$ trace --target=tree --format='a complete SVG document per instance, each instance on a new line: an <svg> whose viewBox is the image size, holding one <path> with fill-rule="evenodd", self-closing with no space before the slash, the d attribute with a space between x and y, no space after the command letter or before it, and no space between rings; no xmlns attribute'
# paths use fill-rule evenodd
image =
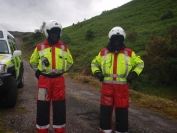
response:
<svg viewBox="0 0 177 133"><path fill-rule="evenodd" d="M46 22L42 22L42 26L41 24L39 32L40 31L42 33L44 33L44 29L46 24Z"/></svg>
<svg viewBox="0 0 177 133"><path fill-rule="evenodd" d="M46 22L42 22L42 24L39 29L35 29L34 32L37 33L37 32L44 33L44 29L46 24Z"/></svg>

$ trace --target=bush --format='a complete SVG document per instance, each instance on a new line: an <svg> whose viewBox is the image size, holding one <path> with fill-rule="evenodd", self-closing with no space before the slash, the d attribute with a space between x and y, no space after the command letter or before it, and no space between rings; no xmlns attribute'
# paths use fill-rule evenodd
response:
<svg viewBox="0 0 177 133"><path fill-rule="evenodd" d="M94 32L90 29L86 31L86 35L85 36L86 40L92 40L94 37Z"/></svg>
<svg viewBox="0 0 177 133"><path fill-rule="evenodd" d="M164 14L161 15L160 19L163 20L171 18L173 18L173 12L171 10L167 10Z"/></svg>
<svg viewBox="0 0 177 133"><path fill-rule="evenodd" d="M70 37L66 34L62 34L61 39L65 45L66 44L67 44L71 42L71 41Z"/></svg>
<svg viewBox="0 0 177 133"><path fill-rule="evenodd" d="M26 35L22 37L22 41L24 42L28 42L29 40L29 35Z"/></svg>
<svg viewBox="0 0 177 133"><path fill-rule="evenodd" d="M32 38L36 40L44 37L44 34L40 32L35 32L37 33L33 33L31 36Z"/></svg>
<svg viewBox="0 0 177 133"><path fill-rule="evenodd" d="M172 46L176 44L177 44L177 27L175 24L173 27L172 25L169 29L168 27L168 32L170 39L170 43Z"/></svg>
<svg viewBox="0 0 177 133"><path fill-rule="evenodd" d="M133 31L135 32L132 32L127 35L127 39L131 42L135 42L137 39L137 32Z"/></svg>
<svg viewBox="0 0 177 133"><path fill-rule="evenodd" d="M177 80L177 53L177 39L175 38L177 34L177 27L176 30L174 27L169 29L174 29L168 31L168 36L165 38L156 36L151 38L151 40L147 43L146 48L146 52L148 52L144 55L142 57L145 63L145 67L144 71L145 73L150 75L151 74L152 79L155 78L159 80L157 81L161 84L166 85L175 85L175 84Z"/></svg>

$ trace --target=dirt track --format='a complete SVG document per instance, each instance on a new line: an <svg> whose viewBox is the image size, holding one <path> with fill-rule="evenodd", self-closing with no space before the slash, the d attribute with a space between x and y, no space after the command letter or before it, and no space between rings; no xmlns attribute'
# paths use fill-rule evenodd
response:
<svg viewBox="0 0 177 133"><path fill-rule="evenodd" d="M99 133L99 101L100 93L86 85L81 84L69 79L66 79L66 83L67 89L66 87L67 97L67 122L66 127L67 133ZM34 72L31 68L28 62L24 59L24 67L25 71L24 76L25 83L24 88L18 90L18 102L16 106L12 109L0 109L0 133L12 133L35 133L35 127L36 105L37 84L37 80L34 76ZM140 108L136 108L130 105L129 112L129 133L177 133L177 122L168 119L158 114L145 109ZM51 127L50 129L50 133L54 133Z"/></svg>

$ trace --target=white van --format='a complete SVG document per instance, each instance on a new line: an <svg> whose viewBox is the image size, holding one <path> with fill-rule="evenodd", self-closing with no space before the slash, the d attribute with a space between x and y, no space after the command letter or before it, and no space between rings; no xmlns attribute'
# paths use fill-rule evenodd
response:
<svg viewBox="0 0 177 133"><path fill-rule="evenodd" d="M14 36L11 34L6 30L2 28L0 28L0 105L7 108L11 108L15 106L17 99L17 87L22 88L24 83L23 76L24 69L23 66L23 62L21 56L21 51L17 49L16 42Z"/></svg>

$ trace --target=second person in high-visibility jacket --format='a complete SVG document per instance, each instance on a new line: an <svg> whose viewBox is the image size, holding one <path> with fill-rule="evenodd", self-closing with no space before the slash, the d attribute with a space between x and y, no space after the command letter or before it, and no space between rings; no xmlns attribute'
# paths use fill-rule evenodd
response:
<svg viewBox="0 0 177 133"><path fill-rule="evenodd" d="M109 39L109 42L107 46L100 51L98 55L94 58L91 64L91 69L94 75L95 75L99 78L102 83L100 106L100 127L101 133L112 133L112 128L111 121L113 109L115 109L116 122L115 127L116 133L127 133L128 131L128 117L129 95L129 83L139 75L143 69L144 65L144 63L139 56L136 55L135 52L130 49L125 47L124 40L126 36L125 32L122 28L117 26L111 29L108 35Z"/></svg>
<svg viewBox="0 0 177 133"><path fill-rule="evenodd" d="M73 61L72 57L68 48L60 39L62 28L61 24L57 22L59 21L53 20L51 20L46 23L44 30L45 35L47 39L43 42L37 45L37 46L32 54L30 59L30 63L31 67L35 70L35 75L38 79L38 86L37 107L37 111L36 128L38 133L48 133L49 126L50 122L50 104L52 100L53 112L53 126L55 133L65 133L66 116L65 89L66 88L65 83L64 77L62 76L66 71L70 69L73 63Z"/></svg>

